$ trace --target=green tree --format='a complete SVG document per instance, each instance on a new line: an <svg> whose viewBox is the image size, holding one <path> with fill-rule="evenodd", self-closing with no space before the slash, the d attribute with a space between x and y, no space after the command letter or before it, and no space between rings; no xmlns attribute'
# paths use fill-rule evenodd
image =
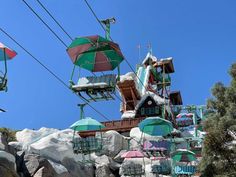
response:
<svg viewBox="0 0 236 177"><path fill-rule="evenodd" d="M7 142L16 141L16 136L15 138L16 131L14 130L12 130L8 128L2 127L4 128L0 128L0 132L3 134L5 134Z"/></svg>
<svg viewBox="0 0 236 177"><path fill-rule="evenodd" d="M212 88L212 92L213 98L209 99L207 103L208 108L213 109L215 112L210 114L204 123L204 128L207 133L204 143L203 151L202 153L203 157L200 164L200 168L203 177L212 177L216 176L221 177L231 177L229 176L236 177L236 115L236 63L230 67L229 73L232 78L230 85L227 87L223 84L219 82Z"/></svg>

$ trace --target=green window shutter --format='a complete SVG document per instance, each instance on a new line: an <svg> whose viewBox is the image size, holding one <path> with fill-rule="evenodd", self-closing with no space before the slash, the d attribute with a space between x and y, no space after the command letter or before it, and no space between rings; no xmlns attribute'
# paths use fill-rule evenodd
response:
<svg viewBox="0 0 236 177"><path fill-rule="evenodd" d="M142 106L141 111L141 115L144 115L145 114L145 110Z"/></svg>
<svg viewBox="0 0 236 177"><path fill-rule="evenodd" d="M155 113L158 114L160 113L159 108L158 106L155 106Z"/></svg>
<svg viewBox="0 0 236 177"><path fill-rule="evenodd" d="M155 114L155 107L148 108L150 109L150 114Z"/></svg>

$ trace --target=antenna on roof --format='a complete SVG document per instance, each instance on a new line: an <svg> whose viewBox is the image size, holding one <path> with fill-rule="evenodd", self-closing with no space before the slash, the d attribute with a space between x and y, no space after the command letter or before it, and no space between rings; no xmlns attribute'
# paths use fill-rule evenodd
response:
<svg viewBox="0 0 236 177"><path fill-rule="evenodd" d="M148 51L152 56L152 45L149 41L147 48L148 46Z"/></svg>
<svg viewBox="0 0 236 177"><path fill-rule="evenodd" d="M137 45L138 51L138 59L141 63L141 45L139 44Z"/></svg>

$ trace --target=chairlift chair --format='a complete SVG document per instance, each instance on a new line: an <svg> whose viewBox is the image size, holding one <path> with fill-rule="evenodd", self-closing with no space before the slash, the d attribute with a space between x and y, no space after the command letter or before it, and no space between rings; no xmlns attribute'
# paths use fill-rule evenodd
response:
<svg viewBox="0 0 236 177"><path fill-rule="evenodd" d="M115 94L116 83L117 79L119 81L120 74L119 65L123 61L124 57L122 53L118 44L111 41L110 36L110 23L114 23L115 19L113 18L100 21L105 25L106 29L106 39L98 35L92 36L80 37L73 40L71 44L67 49L67 51L71 59L74 64L74 68L71 75L70 86L72 90L85 100L90 101L108 100L115 99L111 96ZM73 81L72 82L75 68L76 65L84 69L88 70L92 72L94 76L79 78L77 85ZM111 71L115 69L116 67L118 70L117 76L113 74L108 74L104 75L103 72L106 71ZM102 72L102 76L96 76L93 72Z"/></svg>
<svg viewBox="0 0 236 177"><path fill-rule="evenodd" d="M74 130L73 139L72 138L73 150L75 154L76 154L80 153L86 155L86 154L90 154L93 152L99 152L102 148L102 142L103 138L102 137L102 133L99 135L101 135L99 138L94 136L95 137L87 137L83 138L81 137L79 138L75 136L75 133L83 131L98 131L105 127L105 126L96 120L91 118L92 117L84 117L84 107L87 103L85 104L78 104L78 105L80 108L80 120L71 125L70 128Z"/></svg>
<svg viewBox="0 0 236 177"><path fill-rule="evenodd" d="M78 83L73 85L71 85L71 89L81 97L86 100L90 101L109 100L115 99L114 98L115 91L116 89L116 75L112 74L107 74L109 75L96 76L92 76L79 78Z"/></svg>
<svg viewBox="0 0 236 177"><path fill-rule="evenodd" d="M126 165L122 167L123 172L125 176L140 177L145 174L145 170L144 170L142 165L140 164L131 163L131 164Z"/></svg>
<svg viewBox="0 0 236 177"><path fill-rule="evenodd" d="M7 91L7 80L6 73L3 73L1 70L0 73L0 91Z"/></svg>
<svg viewBox="0 0 236 177"><path fill-rule="evenodd" d="M0 71L0 91L7 91L7 60L14 58L17 54L16 52L9 48L4 45L5 44L0 43L0 60L3 61L4 61L4 71Z"/></svg>
<svg viewBox="0 0 236 177"><path fill-rule="evenodd" d="M80 153L86 155L86 154L90 154L94 152L98 152L102 150L102 139L99 139L95 137L85 137L87 138L82 138L74 139L73 142L73 150L75 154L76 154Z"/></svg>

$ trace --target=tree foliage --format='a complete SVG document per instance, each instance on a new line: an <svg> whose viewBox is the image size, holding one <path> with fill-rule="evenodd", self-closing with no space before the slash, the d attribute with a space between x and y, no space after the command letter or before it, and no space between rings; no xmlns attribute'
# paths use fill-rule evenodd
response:
<svg viewBox="0 0 236 177"><path fill-rule="evenodd" d="M203 157L200 164L200 168L203 177L215 177L213 176L224 177L224 176L231 177L229 176L236 177L236 140L234 134L234 132L236 136L236 63L230 67L229 73L232 79L230 84L227 88L223 83L216 83L212 89L213 98L209 99L207 103L208 108L215 110L215 112L209 115L207 119L204 124L204 128L207 133L204 143L203 151L202 153Z"/></svg>
<svg viewBox="0 0 236 177"><path fill-rule="evenodd" d="M7 139L6 138L7 142L16 141L16 136L15 138L16 131L14 130L12 130L8 128L2 127L4 128L0 128L0 132L5 135Z"/></svg>

